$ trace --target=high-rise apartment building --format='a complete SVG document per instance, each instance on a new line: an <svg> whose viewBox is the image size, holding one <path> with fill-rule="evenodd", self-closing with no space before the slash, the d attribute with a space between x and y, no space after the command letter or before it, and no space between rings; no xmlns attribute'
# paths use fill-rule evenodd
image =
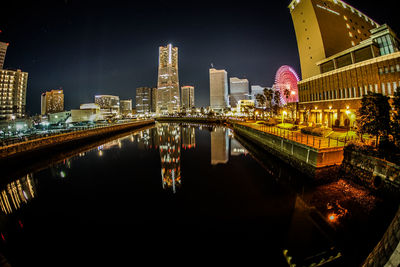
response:
<svg viewBox="0 0 400 267"><path fill-rule="evenodd" d="M353 127L356 119L356 112L361 104L361 98L369 92L380 93L391 97L400 86L400 41L392 30L385 24L380 26L360 11L340 0L304 0L298 1L294 0L289 6L295 28L299 51L303 79L298 83L299 95L299 115L300 121L324 125L329 127L338 126Z"/></svg>
<svg viewBox="0 0 400 267"><path fill-rule="evenodd" d="M3 69L4 65L5 55L6 57L6 52L8 47L8 43L0 42L0 69Z"/></svg>
<svg viewBox="0 0 400 267"><path fill-rule="evenodd" d="M178 48L171 45L173 44L169 44L166 46L159 46L159 62L158 73L157 96L157 114L164 113L174 113L179 111L180 107L179 83L178 74Z"/></svg>
<svg viewBox="0 0 400 267"><path fill-rule="evenodd" d="M301 65L302 79L306 79L320 73L320 69L317 63L322 60L345 50L353 47L368 39L371 35L370 30L379 26L376 22L358 10L344 2L339 0L293 0L289 6L296 34Z"/></svg>
<svg viewBox="0 0 400 267"><path fill-rule="evenodd" d="M154 109L156 101L155 95L157 91L155 88L145 87L140 87L136 89L136 112L139 114L147 114L155 111Z"/></svg>
<svg viewBox="0 0 400 267"><path fill-rule="evenodd" d="M194 95L194 87L192 86L182 86L181 89L181 94L182 108L190 109L195 106Z"/></svg>
<svg viewBox="0 0 400 267"><path fill-rule="evenodd" d="M25 116L26 102L26 91L27 87L28 73L24 72L20 70L4 70L0 69L0 119L4 119L21 118Z"/></svg>
<svg viewBox="0 0 400 267"><path fill-rule="evenodd" d="M224 70L217 70L213 68L211 68L210 70L209 68L210 86L210 105L211 109L215 110L220 111L227 107L228 105L228 85L227 72Z"/></svg>
<svg viewBox="0 0 400 267"><path fill-rule="evenodd" d="M51 90L51 91L43 93L42 92L41 99L41 113L42 115L47 114L61 112L64 110L64 97L63 90Z"/></svg>
<svg viewBox="0 0 400 267"><path fill-rule="evenodd" d="M249 99L249 83L247 79L240 79L236 77L232 77L229 79L230 85L229 103L231 107L236 107L238 102L241 100L245 100Z"/></svg>

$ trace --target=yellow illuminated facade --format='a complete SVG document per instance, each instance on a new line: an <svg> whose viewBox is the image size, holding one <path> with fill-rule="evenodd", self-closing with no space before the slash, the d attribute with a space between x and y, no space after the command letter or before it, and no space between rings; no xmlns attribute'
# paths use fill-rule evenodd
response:
<svg viewBox="0 0 400 267"><path fill-rule="evenodd" d="M52 90L50 91L42 94L41 99L41 113L42 115L47 114L61 112L64 110L64 97L63 90Z"/></svg>
<svg viewBox="0 0 400 267"><path fill-rule="evenodd" d="M330 127L355 127L356 113L361 104L361 98L369 92L379 93L391 97L400 86L400 63L399 40L394 32L386 24L380 25L355 8L341 1L295 0L289 5L297 38L302 74L302 80L298 82L299 94L299 104L298 115L301 122Z"/></svg>
<svg viewBox="0 0 400 267"><path fill-rule="evenodd" d="M171 45L173 44L169 44L166 46L159 46L159 63L158 72L157 95L157 105L156 103L157 114L162 114L179 112L180 108L179 80L178 75L178 48Z"/></svg>
<svg viewBox="0 0 400 267"><path fill-rule="evenodd" d="M0 119L10 119L21 118L25 116L26 104L26 94L28 77L28 73L24 72L20 70L0 70Z"/></svg>

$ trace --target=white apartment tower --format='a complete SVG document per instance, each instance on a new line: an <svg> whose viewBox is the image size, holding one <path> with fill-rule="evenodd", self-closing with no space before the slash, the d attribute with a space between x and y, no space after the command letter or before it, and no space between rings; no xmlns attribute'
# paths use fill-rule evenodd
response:
<svg viewBox="0 0 400 267"><path fill-rule="evenodd" d="M211 68L210 70L209 68L210 86L210 105L211 109L216 110L222 110L228 106L228 85L227 72L224 70L217 70L213 68Z"/></svg>

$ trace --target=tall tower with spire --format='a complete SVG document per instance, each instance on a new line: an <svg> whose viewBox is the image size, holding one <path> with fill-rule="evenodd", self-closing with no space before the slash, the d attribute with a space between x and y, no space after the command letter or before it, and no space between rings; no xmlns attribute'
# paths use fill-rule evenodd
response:
<svg viewBox="0 0 400 267"><path fill-rule="evenodd" d="M178 112L180 109L179 79L178 76L178 48L171 45L173 44L169 44L166 46L159 46L159 63L158 72L157 95L157 105L156 110L157 114L170 114Z"/></svg>

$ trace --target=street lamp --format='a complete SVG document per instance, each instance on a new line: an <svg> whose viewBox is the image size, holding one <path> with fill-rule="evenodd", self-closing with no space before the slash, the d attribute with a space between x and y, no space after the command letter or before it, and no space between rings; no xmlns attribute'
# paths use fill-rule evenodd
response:
<svg viewBox="0 0 400 267"><path fill-rule="evenodd" d="M287 113L285 110L282 112L282 125L284 122L284 116L288 114Z"/></svg>

